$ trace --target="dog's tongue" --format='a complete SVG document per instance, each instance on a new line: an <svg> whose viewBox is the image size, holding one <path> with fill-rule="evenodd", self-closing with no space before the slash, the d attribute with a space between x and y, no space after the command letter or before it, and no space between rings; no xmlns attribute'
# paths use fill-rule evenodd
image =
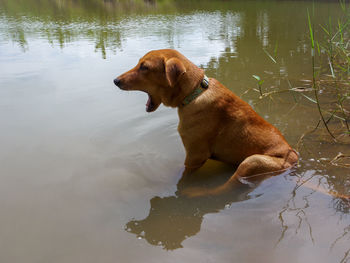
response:
<svg viewBox="0 0 350 263"><path fill-rule="evenodd" d="M153 105L152 100L150 96L151 95L148 95L148 99L146 105L146 111L149 112L152 110Z"/></svg>

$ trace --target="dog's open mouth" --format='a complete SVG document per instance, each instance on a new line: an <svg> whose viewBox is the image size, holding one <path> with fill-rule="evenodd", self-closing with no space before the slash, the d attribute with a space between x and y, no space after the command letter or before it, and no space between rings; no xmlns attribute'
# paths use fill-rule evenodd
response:
<svg viewBox="0 0 350 263"><path fill-rule="evenodd" d="M151 95L147 93L148 97L148 99L146 105L146 110L147 112L151 112L155 110L157 108L155 104L152 99Z"/></svg>

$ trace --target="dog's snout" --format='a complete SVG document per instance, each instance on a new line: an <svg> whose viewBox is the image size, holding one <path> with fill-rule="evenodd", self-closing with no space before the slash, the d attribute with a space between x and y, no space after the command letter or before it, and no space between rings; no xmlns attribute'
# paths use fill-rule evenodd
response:
<svg viewBox="0 0 350 263"><path fill-rule="evenodd" d="M115 78L114 80L114 84L120 88L121 82L122 81L118 78Z"/></svg>

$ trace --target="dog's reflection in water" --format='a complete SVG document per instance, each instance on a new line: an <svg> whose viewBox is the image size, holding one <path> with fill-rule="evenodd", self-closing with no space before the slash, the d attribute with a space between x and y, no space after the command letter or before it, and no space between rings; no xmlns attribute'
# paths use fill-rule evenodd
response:
<svg viewBox="0 0 350 263"><path fill-rule="evenodd" d="M148 216L142 220L132 220L126 224L125 228L128 232L136 234L138 238L142 238L153 245L161 246L167 250L173 250L182 247L181 243L187 238L194 235L199 232L204 215L210 213L216 213L228 206L232 203L257 197L250 194L254 189L251 184L242 184L233 191L228 194L220 196L189 198L185 197L180 194L182 189L187 189L191 187L214 187L223 183L233 174L234 170L232 166L228 166L210 160L202 169L189 177L183 176L180 180L177 186L178 190L174 196L164 197L153 197L150 201L151 207Z"/></svg>

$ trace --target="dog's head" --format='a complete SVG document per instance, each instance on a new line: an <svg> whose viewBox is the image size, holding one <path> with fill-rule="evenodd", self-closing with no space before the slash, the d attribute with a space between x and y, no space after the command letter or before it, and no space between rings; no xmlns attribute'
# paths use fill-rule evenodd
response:
<svg viewBox="0 0 350 263"><path fill-rule="evenodd" d="M114 83L122 90L139 90L147 93L149 98L146 104L146 112L154 112L159 106L162 103L167 106L176 107L180 105L182 101L194 87L198 85L204 76L204 72L181 54L175 50L167 49L152 51L143 56L135 67L114 79Z"/></svg>

